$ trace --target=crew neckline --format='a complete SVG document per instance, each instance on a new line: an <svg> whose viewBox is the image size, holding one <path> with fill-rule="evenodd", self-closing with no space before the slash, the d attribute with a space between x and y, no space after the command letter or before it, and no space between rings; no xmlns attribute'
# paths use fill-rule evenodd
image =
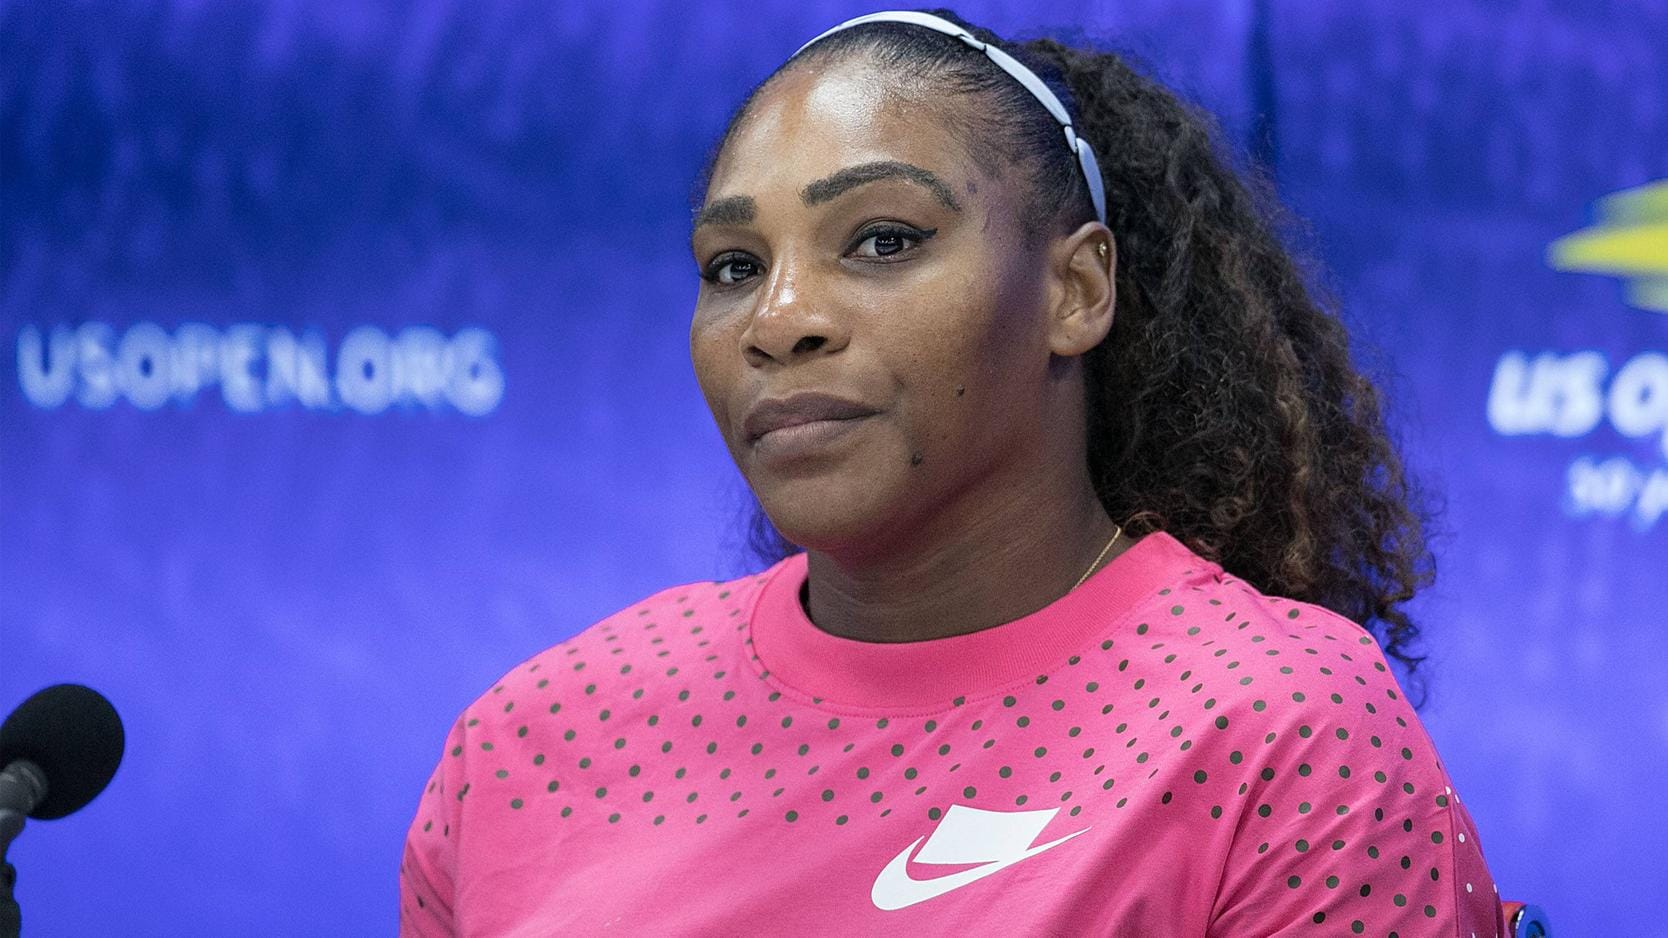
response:
<svg viewBox="0 0 1668 938"><path fill-rule="evenodd" d="M785 559L769 572L748 623L753 652L767 677L817 703L860 710L945 709L956 699L982 696L1047 673L1102 634L1113 632L1141 601L1187 574L1215 575L1221 568L1197 555L1166 532L1148 533L1074 590L1027 616L975 632L924 641L896 643L869 642L837 636L821 630L809 619L798 598L808 574L808 558L804 552Z"/></svg>

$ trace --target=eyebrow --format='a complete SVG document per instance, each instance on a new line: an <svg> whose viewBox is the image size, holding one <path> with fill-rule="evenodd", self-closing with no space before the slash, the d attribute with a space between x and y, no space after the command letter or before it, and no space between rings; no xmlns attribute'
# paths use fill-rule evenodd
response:
<svg viewBox="0 0 1668 938"><path fill-rule="evenodd" d="M959 212L961 207L950 188L935 174L921 167L898 161L875 161L848 167L807 185L799 192L805 205L814 206L831 200L849 190L868 183L885 179L900 178L913 182L929 190L949 209Z"/></svg>
<svg viewBox="0 0 1668 938"><path fill-rule="evenodd" d="M962 208L949 186L939 177L927 169L899 161L872 161L842 169L822 179L808 184L800 190L801 201L809 207L825 203L850 190L868 183L888 179L903 179L921 186L929 191L949 209L960 213ZM751 196L735 195L721 198L702 207L694 219L692 231L708 224L735 225L751 223L757 215L757 204Z"/></svg>
<svg viewBox="0 0 1668 938"><path fill-rule="evenodd" d="M719 199L703 207L696 216L692 228L698 228L706 224L735 225L750 223L756 217L756 202L751 196L737 195Z"/></svg>

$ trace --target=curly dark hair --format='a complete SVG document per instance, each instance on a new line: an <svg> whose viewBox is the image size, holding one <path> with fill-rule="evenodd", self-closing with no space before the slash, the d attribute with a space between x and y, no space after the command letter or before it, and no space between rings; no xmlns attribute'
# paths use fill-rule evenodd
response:
<svg viewBox="0 0 1668 938"><path fill-rule="evenodd" d="M1348 333L1280 240L1286 218L1260 172L1236 172L1212 120L1114 53L1071 47L1049 38L1011 43L944 10L931 10L1026 63L1056 92L1099 157L1117 249L1117 308L1109 336L1085 356L1089 464L1102 505L1132 536L1162 529L1263 592L1322 605L1367 627L1402 666L1419 699L1417 628L1402 606L1435 575L1424 531L1431 511L1405 471L1383 419L1380 390L1352 364ZM1033 233L1068 232L1095 217L1085 182L1057 124L1033 96L981 53L951 36L916 27L883 22L853 27L825 39L786 62L747 95L713 152L714 159L761 90L777 75L808 62L862 56L896 79L900 94L929 89L930 101L987 172L1020 166L1034 190L1033 211L1022 223ZM754 503L752 545L762 558L773 561L793 550Z"/></svg>

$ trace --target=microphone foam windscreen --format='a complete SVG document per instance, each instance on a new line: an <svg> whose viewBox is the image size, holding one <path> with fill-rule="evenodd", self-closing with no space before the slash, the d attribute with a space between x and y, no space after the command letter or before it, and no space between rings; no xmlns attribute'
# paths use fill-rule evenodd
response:
<svg viewBox="0 0 1668 938"><path fill-rule="evenodd" d="M18 759L30 760L44 771L47 781L47 796L28 816L45 820L62 817L82 808L104 789L114 775L124 753L125 735L121 720L112 704L97 692L80 684L60 684L43 689L26 700L0 725L0 769Z"/></svg>

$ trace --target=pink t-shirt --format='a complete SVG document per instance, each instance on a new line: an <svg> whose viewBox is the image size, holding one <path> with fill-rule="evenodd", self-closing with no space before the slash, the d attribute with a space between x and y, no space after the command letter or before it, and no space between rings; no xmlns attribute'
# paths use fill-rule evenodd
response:
<svg viewBox="0 0 1668 938"><path fill-rule="evenodd" d="M875 644L829 636L810 623L798 599L808 568L803 554L735 582L693 584L659 593L518 666L459 717L417 811L401 867L402 935L700 934L1191 935L1494 936L1503 932L1498 898L1472 826L1429 740L1366 631L1317 606L1266 597L1161 532L1144 538L1075 590L1031 616L971 634L918 643Z"/></svg>

